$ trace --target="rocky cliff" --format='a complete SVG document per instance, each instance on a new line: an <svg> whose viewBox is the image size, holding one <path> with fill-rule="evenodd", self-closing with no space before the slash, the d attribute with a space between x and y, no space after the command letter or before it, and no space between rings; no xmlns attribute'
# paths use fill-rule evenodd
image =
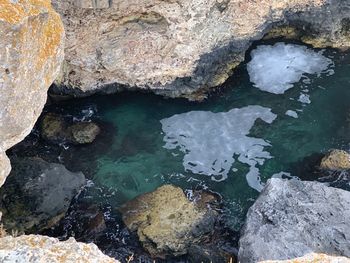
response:
<svg viewBox="0 0 350 263"><path fill-rule="evenodd" d="M332 46L341 48L349 47L350 9L350 0L263 0L259 1L247 0L153 0L53 0L53 4L63 19L67 33L65 52L66 56L61 76L57 81L58 86L68 87L65 92L81 96L97 92L113 92L120 89L148 89L157 93L173 97L182 96L192 99L202 99L207 89L222 84L230 75L235 67L244 60L245 53L254 40L258 40L268 33L269 37L284 36L296 38L319 47Z"/></svg>
<svg viewBox="0 0 350 263"><path fill-rule="evenodd" d="M10 163L5 154L6 150L23 139L31 130L41 112L46 100L47 89L58 75L61 62L63 61L64 29L60 17L52 8L49 0L21 0L17 1L5 0L0 0L0 88L1 92L0 101L0 186L2 185L10 170Z"/></svg>

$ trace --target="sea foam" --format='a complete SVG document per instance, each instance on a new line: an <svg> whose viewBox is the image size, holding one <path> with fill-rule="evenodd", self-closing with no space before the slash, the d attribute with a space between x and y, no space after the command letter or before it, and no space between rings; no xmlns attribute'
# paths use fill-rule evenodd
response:
<svg viewBox="0 0 350 263"><path fill-rule="evenodd" d="M267 123L272 123L277 116L271 112L271 109L260 106L249 106L239 109L233 109L227 112L214 113L207 111L193 111L186 113L180 114L161 120L162 128L165 134L164 138L165 144L164 148L172 150L177 149L184 153L183 165L186 171L190 171L196 174L201 174L211 176L213 180L218 181L225 180L232 166L236 159L240 162L249 165L250 169L246 176L249 185L259 191L263 188L260 181L258 165L262 165L266 159L272 158L269 152L265 151L263 147L270 146L268 142L260 138L249 137L248 135L256 120L260 119Z"/></svg>
<svg viewBox="0 0 350 263"><path fill-rule="evenodd" d="M293 84L301 80L302 76L306 77L306 74L313 74L330 73L326 70L333 64L332 60L324 56L321 52L317 52L304 46L292 44L277 43L274 45L261 45L251 52L252 60L247 64L247 69L250 77L250 81L258 88L264 91L277 94L282 94L287 90L293 87Z"/></svg>

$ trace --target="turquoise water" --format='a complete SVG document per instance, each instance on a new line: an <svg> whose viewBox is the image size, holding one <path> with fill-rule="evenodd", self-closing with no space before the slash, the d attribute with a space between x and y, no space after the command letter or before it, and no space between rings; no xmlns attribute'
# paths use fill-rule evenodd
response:
<svg viewBox="0 0 350 263"><path fill-rule="evenodd" d="M241 140L255 138L259 140L257 154L254 159L254 167L261 177L262 185L273 175L281 172L290 173L289 177L312 177L312 175L299 174L305 158L319 153L323 153L332 148L348 149L350 140L349 106L350 92L350 54L328 50L323 54L334 61L333 74L310 75L308 80L301 80L283 94L273 94L255 88L249 79L245 63L238 69L235 75L205 101L201 103L189 102L182 99L167 99L151 94L128 93L88 98L74 102L74 108L86 113L89 108L94 117L113 126L113 139L91 159L84 159L84 155L89 154L89 148L74 160L85 166L93 166L92 182L110 189L116 196L111 205L115 207L143 193L153 190L163 184L171 183L180 186L185 190L204 188L219 193L224 199L224 213L227 225L236 230L240 227L247 210L259 193L254 186L248 184L246 176L252 166L249 161L241 161L235 148L233 152L234 163L228 166L226 177L205 175L205 172L194 172L195 169L185 169L183 161L186 156L195 155L200 159L204 156L212 157L231 150L231 144L235 138L226 134L232 132L239 135L239 127L246 120L226 113L234 109L240 110L245 107L260 106L270 110L275 119L269 123L258 118L247 134L243 134ZM190 149L165 149L167 134L162 126L165 119L171 123L174 119L168 119L177 114L181 114L177 121L186 121L186 130L191 130L191 135L198 145ZM211 121L203 119L204 125L198 124L199 113L187 114L185 113L202 111L205 117L210 113L224 113L222 120L215 115ZM301 93L308 95L311 103L303 103L298 100ZM298 119L285 114L289 109L298 113ZM239 140L232 146L241 147ZM215 140L223 135L225 140ZM225 119L230 125L226 126ZM248 113L247 118L252 118Z"/></svg>

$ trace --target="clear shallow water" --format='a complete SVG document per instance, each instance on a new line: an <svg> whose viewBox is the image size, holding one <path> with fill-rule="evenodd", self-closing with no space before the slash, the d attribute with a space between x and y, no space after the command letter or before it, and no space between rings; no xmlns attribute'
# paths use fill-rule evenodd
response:
<svg viewBox="0 0 350 263"><path fill-rule="evenodd" d="M180 99L166 99L150 94L128 93L88 98L58 105L63 111L78 113L82 116L92 113L92 117L110 124L113 139L99 146L98 155L95 151L96 143L75 152L75 161L78 167L91 167L91 179L94 184L109 189L113 194L114 198L109 199L110 205L116 208L124 202L164 184L171 183L186 189L203 188L219 193L224 199L224 214L228 226L237 231L241 225L246 212L266 180L275 174L286 172L293 176L314 179L311 175L303 173L302 167L307 157L335 148L348 149L350 140L349 106L350 92L350 54L326 50L323 55L333 60L334 75L327 74L311 75L303 78L283 94L273 94L258 89L250 82L245 63L223 87L206 101L201 103L195 103ZM103 135L98 140L104 140Z"/></svg>

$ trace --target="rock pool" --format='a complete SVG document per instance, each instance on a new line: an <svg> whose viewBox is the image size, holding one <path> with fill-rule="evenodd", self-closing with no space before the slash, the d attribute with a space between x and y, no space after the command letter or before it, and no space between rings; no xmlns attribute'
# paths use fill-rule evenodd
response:
<svg viewBox="0 0 350 263"><path fill-rule="evenodd" d="M223 214L227 227L238 232L247 210L252 204L267 180L273 176L316 180L318 176L310 173L308 167L314 158L332 148L349 150L350 134L350 53L331 50L315 51L298 46L288 46L291 51L281 50L283 43L256 49L252 54L258 61L256 65L248 64L242 64L231 79L211 94L208 99L200 103L179 99L165 99L156 95L136 93L124 93L113 95L97 96L52 104L46 107L45 112L58 112L71 117L97 120L104 124L104 131L93 144L72 149L63 145L58 159L72 170L82 170L89 179L89 186L75 202L86 202L92 199L101 206L109 228L115 230L104 233L111 240L116 239L122 243L119 227L120 215L114 210L127 201L143 193L151 191L162 185L170 183L182 187L190 197L192 189L207 189L221 195L224 203ZM51 234L60 236L79 235L73 207L61 229ZM276 80L276 70L284 69ZM253 77L248 75L252 70L256 70ZM112 249L102 246L113 255ZM257 54L259 49L268 53ZM273 46L279 49L274 54ZM248 55L247 62L252 60ZM281 81L285 76L287 80Z"/></svg>

